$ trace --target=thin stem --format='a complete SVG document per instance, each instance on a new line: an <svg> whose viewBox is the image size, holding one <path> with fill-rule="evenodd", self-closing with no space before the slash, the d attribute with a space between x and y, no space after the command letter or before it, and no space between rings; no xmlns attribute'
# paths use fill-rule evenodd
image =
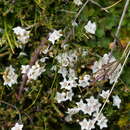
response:
<svg viewBox="0 0 130 130"><path fill-rule="evenodd" d="M40 94L42 87L40 87L40 88L37 95L35 99L32 103L32 104L27 107L24 111L24 112L31 108L35 103L37 100Z"/></svg>
<svg viewBox="0 0 130 130"><path fill-rule="evenodd" d="M90 0L90 2L96 5L106 12L109 13L109 11L101 6L100 4L93 0Z"/></svg>
<svg viewBox="0 0 130 130"><path fill-rule="evenodd" d="M127 10L130 0L127 0L124 7L122 15L120 19L118 27L116 32L115 35L114 44L116 41L117 36L118 37L121 27L123 20Z"/></svg>
<svg viewBox="0 0 130 130"><path fill-rule="evenodd" d="M79 11L76 15L74 21L75 23L77 19L80 14L88 3L90 1L88 0L87 0Z"/></svg>
<svg viewBox="0 0 130 130"><path fill-rule="evenodd" d="M12 107L12 108L16 109L17 113L18 111L19 119L20 123L22 123L22 120L20 112L16 106L9 103L5 101L1 100L0 99L0 103L2 103Z"/></svg>
<svg viewBox="0 0 130 130"><path fill-rule="evenodd" d="M101 9L107 10L105 9L109 9L113 7L122 1L123 0L120 0L111 5L107 7Z"/></svg>

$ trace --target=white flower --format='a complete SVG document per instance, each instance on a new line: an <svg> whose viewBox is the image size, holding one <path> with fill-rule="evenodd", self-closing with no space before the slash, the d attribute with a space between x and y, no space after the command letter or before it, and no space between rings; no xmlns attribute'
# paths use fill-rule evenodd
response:
<svg viewBox="0 0 130 130"><path fill-rule="evenodd" d="M27 70L28 71L30 66L28 65L22 65L21 68L21 73L25 74L26 72L27 74Z"/></svg>
<svg viewBox="0 0 130 130"><path fill-rule="evenodd" d="M88 33L95 34L96 28L96 23L94 21L93 23L90 21L88 21L87 25L84 26L84 27L86 31L86 33Z"/></svg>
<svg viewBox="0 0 130 130"><path fill-rule="evenodd" d="M68 111L65 113L69 114L65 117L65 119L67 122L72 121L72 116L80 111L78 110L80 109L74 108L70 108L72 109L68 108Z"/></svg>
<svg viewBox="0 0 130 130"><path fill-rule="evenodd" d="M99 99L95 99L92 95L89 99L86 99L87 103L87 105L91 108L93 112L95 112L99 111L99 109L101 105L98 100Z"/></svg>
<svg viewBox="0 0 130 130"><path fill-rule="evenodd" d="M72 90L71 90L67 92L66 95L66 100L68 100L72 101L72 96L73 98L74 94Z"/></svg>
<svg viewBox="0 0 130 130"><path fill-rule="evenodd" d="M110 90L104 91L104 89L100 95L103 99L106 99L108 96L110 92Z"/></svg>
<svg viewBox="0 0 130 130"><path fill-rule="evenodd" d="M73 108L68 108L68 111L66 113L70 115L73 115L79 112L79 109L75 107Z"/></svg>
<svg viewBox="0 0 130 130"><path fill-rule="evenodd" d="M98 118L97 121L97 125L101 128L99 129L107 128L107 125L108 119L101 113ZM99 113L96 113L92 116L97 117L97 114Z"/></svg>
<svg viewBox="0 0 130 130"><path fill-rule="evenodd" d="M73 20L72 25L74 27L79 25L74 21Z"/></svg>
<svg viewBox="0 0 130 130"><path fill-rule="evenodd" d="M113 97L113 106L117 106L119 110L120 106L121 100L118 95L114 96Z"/></svg>
<svg viewBox="0 0 130 130"><path fill-rule="evenodd" d="M68 74L68 72L66 68L61 66L59 70L58 69L58 73L62 74L62 77L65 79Z"/></svg>
<svg viewBox="0 0 130 130"><path fill-rule="evenodd" d="M48 57L44 57L39 60L39 61L43 63L48 59L50 58Z"/></svg>
<svg viewBox="0 0 130 130"><path fill-rule="evenodd" d="M66 67L70 65L70 66L74 66L74 64L77 60L77 52L72 50L70 50L70 51L58 54L56 57L56 59L60 64L61 66Z"/></svg>
<svg viewBox="0 0 130 130"><path fill-rule="evenodd" d="M65 117L65 121L68 122L72 121L72 115L68 115Z"/></svg>
<svg viewBox="0 0 130 130"><path fill-rule="evenodd" d="M69 71L68 76L69 80L74 80L79 79L77 77L74 69L69 68Z"/></svg>
<svg viewBox="0 0 130 130"><path fill-rule="evenodd" d="M12 85L17 83L17 80L18 76L15 72L15 69L10 65L11 66L7 67L6 68L3 75L4 83L4 85L7 85L11 87Z"/></svg>
<svg viewBox="0 0 130 130"><path fill-rule="evenodd" d="M34 79L32 80L37 80L38 77L44 72L45 72L45 68L44 67L46 66L41 67L38 63L37 61L34 66L33 64L32 68L31 66L30 68L29 65L22 65L22 69L21 67L22 72L21 73L25 74L26 72L29 80Z"/></svg>
<svg viewBox="0 0 130 130"><path fill-rule="evenodd" d="M90 130L95 128L95 126L93 124L93 120L89 120L87 121L84 117L84 120L80 122L79 123L81 127L81 130Z"/></svg>
<svg viewBox="0 0 130 130"><path fill-rule="evenodd" d="M55 99L56 99L58 103L60 103L64 101L66 101L66 93L62 92L62 93L57 92L56 95Z"/></svg>
<svg viewBox="0 0 130 130"><path fill-rule="evenodd" d="M18 40L24 44L27 43L30 37L29 35L30 31L25 31L27 30L23 28L18 26L18 27L13 28L14 33L17 35Z"/></svg>
<svg viewBox="0 0 130 130"><path fill-rule="evenodd" d="M74 3L79 6L80 5L82 5L83 4L81 0L74 0Z"/></svg>
<svg viewBox="0 0 130 130"><path fill-rule="evenodd" d="M82 99L81 98L80 102L76 102L77 106L78 109L84 112L85 108L86 108L86 104L84 103Z"/></svg>
<svg viewBox="0 0 130 130"><path fill-rule="evenodd" d="M20 125L19 123L16 123L14 127L11 128L11 130L22 130L23 126L23 124Z"/></svg>
<svg viewBox="0 0 130 130"><path fill-rule="evenodd" d="M90 84L89 81L90 83L90 75L86 75L82 78L84 79L82 80L79 79L79 84L78 85L84 88L87 86L91 85Z"/></svg>
<svg viewBox="0 0 130 130"><path fill-rule="evenodd" d="M61 36L62 36L61 31L61 30L56 31L58 30L54 30L53 33L49 33L49 39L48 40L52 42L53 45L57 39L58 41Z"/></svg>

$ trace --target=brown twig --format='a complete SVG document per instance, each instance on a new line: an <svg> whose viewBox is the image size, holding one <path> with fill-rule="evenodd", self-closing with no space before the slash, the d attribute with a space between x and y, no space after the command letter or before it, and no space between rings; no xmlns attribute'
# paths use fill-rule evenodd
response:
<svg viewBox="0 0 130 130"><path fill-rule="evenodd" d="M38 58L41 52L41 51L43 48L45 44L46 42L47 44L47 39L44 39L40 42L42 43L38 46L39 47L35 49L34 53L33 53L29 64L29 68L30 68L34 65ZM27 81L28 79L27 74L26 72L22 77L22 82L21 82L18 94L18 98L19 100L21 96L25 86L26 86ZM27 72L30 70L28 68Z"/></svg>

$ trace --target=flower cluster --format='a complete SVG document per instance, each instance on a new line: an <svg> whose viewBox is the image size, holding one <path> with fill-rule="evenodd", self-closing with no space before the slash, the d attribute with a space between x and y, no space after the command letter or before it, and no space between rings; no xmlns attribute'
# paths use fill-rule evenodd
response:
<svg viewBox="0 0 130 130"><path fill-rule="evenodd" d="M37 80L38 77L44 72L45 72L45 66L43 66L41 67L37 61L35 64L36 65L31 66L31 67L28 65L22 65L21 70L23 71L20 73L25 74L27 74L28 78L28 80Z"/></svg>
<svg viewBox="0 0 130 130"><path fill-rule="evenodd" d="M8 68L7 66L3 74L4 84L4 85L8 85L10 87L14 84L18 83L17 82L18 75L15 73L15 69L10 65Z"/></svg>
<svg viewBox="0 0 130 130"><path fill-rule="evenodd" d="M65 67L70 66L74 66L74 65L77 60L77 52L72 50L68 51L63 53L61 53L56 56L56 60L58 61L60 65Z"/></svg>
<svg viewBox="0 0 130 130"><path fill-rule="evenodd" d="M17 37L18 41L24 44L26 44L28 41L30 37L30 35L29 37L30 31L25 31L27 30L23 28L18 26L18 27L13 28L14 33L18 36Z"/></svg>

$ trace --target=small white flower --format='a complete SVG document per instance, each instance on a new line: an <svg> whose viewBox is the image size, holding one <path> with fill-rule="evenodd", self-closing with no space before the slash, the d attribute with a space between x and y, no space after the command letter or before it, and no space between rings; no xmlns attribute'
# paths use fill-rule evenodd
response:
<svg viewBox="0 0 130 130"><path fill-rule="evenodd" d="M87 103L87 105L91 108L93 112L97 112L99 109L101 105L98 100L99 99L95 99L92 95L89 99L86 99Z"/></svg>
<svg viewBox="0 0 130 130"><path fill-rule="evenodd" d="M13 28L14 33L17 35L18 40L24 44L26 44L28 41L30 37L30 35L29 37L30 31L25 31L27 30L23 28L18 26L18 27Z"/></svg>
<svg viewBox="0 0 130 130"><path fill-rule="evenodd" d="M30 66L28 65L22 65L21 68L21 73L24 74L28 72L26 71L28 71Z"/></svg>
<svg viewBox="0 0 130 130"><path fill-rule="evenodd" d="M72 96L73 98L74 94L72 90L71 90L67 92L66 95L66 100L68 100L72 101Z"/></svg>
<svg viewBox="0 0 130 130"><path fill-rule="evenodd" d="M56 99L58 103L60 103L64 101L66 101L66 93L62 92L62 93L57 92L56 95L55 99Z"/></svg>
<svg viewBox="0 0 130 130"><path fill-rule="evenodd" d="M18 76L15 72L15 69L10 65L11 66L7 67L6 68L3 75L4 83L4 85L7 85L11 87L12 85L17 83L17 80Z"/></svg>
<svg viewBox="0 0 130 130"><path fill-rule="evenodd" d="M48 57L44 57L39 60L39 61L43 63L48 59L50 58Z"/></svg>
<svg viewBox="0 0 130 130"><path fill-rule="evenodd" d="M103 99L106 99L108 96L110 92L110 90L104 91L104 89L100 95Z"/></svg>
<svg viewBox="0 0 130 130"><path fill-rule="evenodd" d="M58 54L56 57L56 60L59 62L61 66L65 67L70 66L74 66L74 64L77 60L77 52L72 50L70 50L70 51Z"/></svg>
<svg viewBox="0 0 130 130"><path fill-rule="evenodd" d="M22 65L21 70L23 71L21 73L25 74L26 73L27 73L28 79L29 80L34 79L32 80L37 80L38 77L44 72L45 72L45 66L41 67L38 63L37 61L35 64L35 66L34 64L31 68L29 65Z"/></svg>
<svg viewBox="0 0 130 130"><path fill-rule="evenodd" d="M65 121L68 122L72 121L72 115L68 115L65 117Z"/></svg>
<svg viewBox="0 0 130 130"><path fill-rule="evenodd" d="M68 111L66 113L70 115L73 115L79 112L79 109L75 107L73 108L68 108Z"/></svg>
<svg viewBox="0 0 130 130"><path fill-rule="evenodd" d="M72 25L74 27L79 25L74 21L73 20Z"/></svg>
<svg viewBox="0 0 130 130"><path fill-rule="evenodd" d="M97 125L101 128L99 129L107 128L107 125L108 119L101 113L98 118L97 121ZM99 113L94 113L94 115L92 116L97 117L97 114Z"/></svg>
<svg viewBox="0 0 130 130"><path fill-rule="evenodd" d="M72 121L72 116L80 111L79 110L78 108L68 108L68 111L66 113L68 114L65 118L66 121L68 122Z"/></svg>
<svg viewBox="0 0 130 130"><path fill-rule="evenodd" d="M37 61L35 64L36 65L34 65L30 68L28 73L27 74L29 79L37 80L38 77L44 72L45 72L45 70L44 65L42 68L38 63Z"/></svg>
<svg viewBox="0 0 130 130"><path fill-rule="evenodd" d="M120 107L121 100L118 95L114 96L113 97L113 106L117 106L118 110Z"/></svg>
<svg viewBox="0 0 130 130"><path fill-rule="evenodd" d="M62 67L62 65L58 71L58 73L62 74L62 77L65 79L68 74L68 72L66 68L67 67Z"/></svg>
<svg viewBox="0 0 130 130"><path fill-rule="evenodd" d="M60 37L64 35L61 34L61 30L56 31L58 30L54 30L53 33L49 33L49 39L48 40L52 42L53 45L57 39L58 41Z"/></svg>
<svg viewBox="0 0 130 130"><path fill-rule="evenodd" d="M72 88L77 86L77 84L75 80L68 80L64 79L61 83L60 81L61 89L71 90Z"/></svg>
<svg viewBox="0 0 130 130"><path fill-rule="evenodd" d="M84 27L86 31L86 33L88 33L95 34L96 28L96 23L94 21L93 23L90 21L88 21L87 25L84 26Z"/></svg>
<svg viewBox="0 0 130 130"><path fill-rule="evenodd" d="M86 75L82 78L84 79L82 80L79 79L79 84L78 85L84 88L90 85L90 75Z"/></svg>
<svg viewBox="0 0 130 130"><path fill-rule="evenodd" d="M83 4L81 0L74 0L74 3L78 6L82 5Z"/></svg>
<svg viewBox="0 0 130 130"><path fill-rule="evenodd" d="M90 130L95 128L95 126L93 124L93 120L89 120L87 121L84 117L84 120L80 122L79 123L81 127L81 130Z"/></svg>
<svg viewBox="0 0 130 130"><path fill-rule="evenodd" d="M11 128L11 130L22 130L23 126L23 124L20 125L19 123L16 123L14 127Z"/></svg>
<svg viewBox="0 0 130 130"><path fill-rule="evenodd" d="M76 102L77 106L78 109L84 112L85 108L86 108L86 104L84 103L82 99L81 98L80 102Z"/></svg>

